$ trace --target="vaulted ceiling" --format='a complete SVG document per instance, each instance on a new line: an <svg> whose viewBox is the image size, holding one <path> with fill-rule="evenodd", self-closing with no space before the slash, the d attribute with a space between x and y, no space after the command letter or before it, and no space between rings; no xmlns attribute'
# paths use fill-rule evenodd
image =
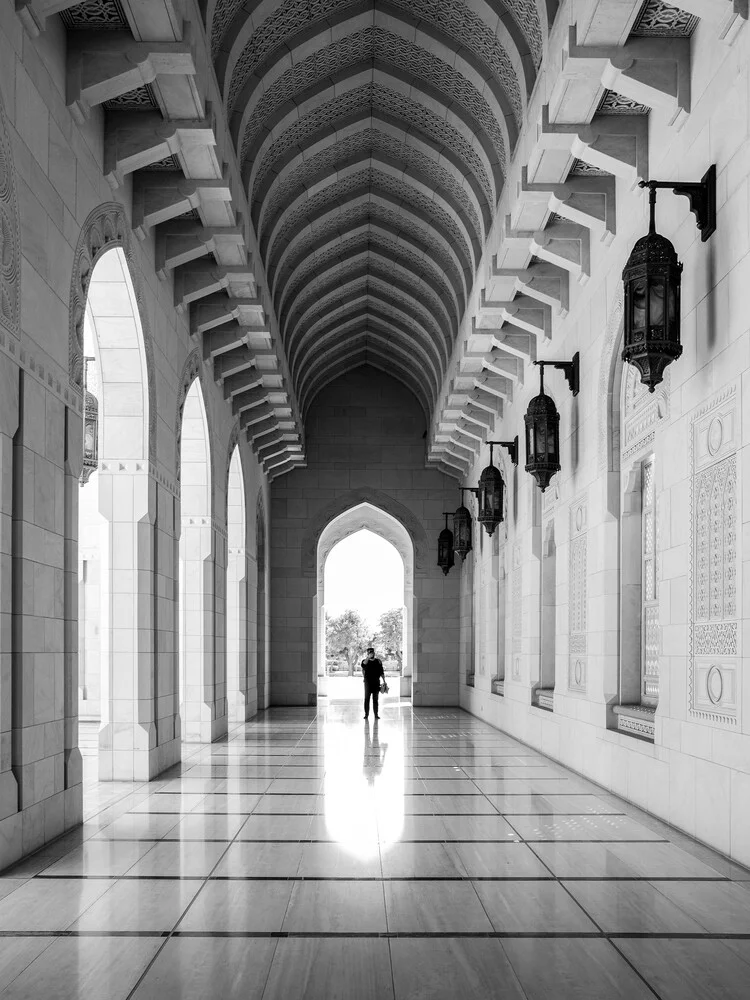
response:
<svg viewBox="0 0 750 1000"><path fill-rule="evenodd" d="M430 417L437 400L541 59L556 0L358 0L207 0L206 22L212 55L241 169L268 286L302 414L325 382L365 362L381 368L411 387Z"/></svg>

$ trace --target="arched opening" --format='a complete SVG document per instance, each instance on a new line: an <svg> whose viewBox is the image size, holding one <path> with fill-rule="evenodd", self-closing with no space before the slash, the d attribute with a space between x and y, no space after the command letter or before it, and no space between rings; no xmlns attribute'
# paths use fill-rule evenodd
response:
<svg viewBox="0 0 750 1000"><path fill-rule="evenodd" d="M246 535L247 531L243 475L239 447L235 446L229 464L227 487L227 560L226 583L226 650L228 705L229 721L242 722L252 717L257 710L256 677L251 662L248 639L248 563L246 545Z"/></svg>
<svg viewBox="0 0 750 1000"><path fill-rule="evenodd" d="M317 589L314 639L318 695L335 699L360 698L362 688L358 665L361 658L359 646L375 645L385 666L391 695L410 697L414 665L414 546L408 531L396 518L371 504L365 502L347 510L330 521L321 533L317 547ZM366 626L358 645L344 666L339 658L338 668L328 653L333 651L327 639L326 612L333 618L340 617L349 610L358 611ZM400 610L400 635L397 615L388 613Z"/></svg>
<svg viewBox="0 0 750 1000"><path fill-rule="evenodd" d="M141 739L133 732L131 738L113 739L114 730L128 719L133 728L140 718L124 702L137 699L141 627L147 625L143 612L153 599L137 585L139 533L151 530L148 500L139 486L149 451L149 403L147 362L137 301L124 251L114 246L95 263L88 286L83 328L85 407L84 426L84 458L78 509L78 563L79 737L84 763L84 781L133 777L133 751Z"/></svg>
<svg viewBox="0 0 750 1000"><path fill-rule="evenodd" d="M211 475L209 435L204 401L199 379L195 378L189 388L184 403L180 438L181 500L181 524L179 548L179 698L184 740L209 742L213 739L212 712L213 693L210 689L214 679L214 573L213 532L211 520ZM226 697L217 684L216 700Z"/></svg>

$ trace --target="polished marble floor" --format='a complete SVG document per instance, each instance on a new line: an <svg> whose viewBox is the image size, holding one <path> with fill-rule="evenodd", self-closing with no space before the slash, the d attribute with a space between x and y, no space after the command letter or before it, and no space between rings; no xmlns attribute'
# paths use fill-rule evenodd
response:
<svg viewBox="0 0 750 1000"><path fill-rule="evenodd" d="M362 721L360 703L335 703L324 709L272 710L233 730L223 743L186 747L183 765L149 785L89 787L84 827L0 876L0 997L111 1000L283 1000L394 1000L486 998L541 1000L728 1000L750 996L750 874L460 710L416 710L394 700L382 707L380 723Z"/></svg>

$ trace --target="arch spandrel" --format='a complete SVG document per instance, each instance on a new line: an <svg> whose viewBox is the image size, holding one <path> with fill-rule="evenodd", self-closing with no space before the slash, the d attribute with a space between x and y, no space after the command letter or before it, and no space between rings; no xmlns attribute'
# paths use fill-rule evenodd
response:
<svg viewBox="0 0 750 1000"><path fill-rule="evenodd" d="M430 549L427 537L422 525L410 509L383 491L375 488L362 487L341 494L322 508L309 520L301 545L301 557L302 573L304 577L316 578L317 569L318 547L322 533L329 524L351 509L364 505L376 508L397 521L406 530L414 548L414 566L415 576L427 575L427 567L430 556Z"/></svg>

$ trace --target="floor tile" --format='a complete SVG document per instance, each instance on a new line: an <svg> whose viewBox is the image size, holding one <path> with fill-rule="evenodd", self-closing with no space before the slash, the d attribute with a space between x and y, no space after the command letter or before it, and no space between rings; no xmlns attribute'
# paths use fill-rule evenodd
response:
<svg viewBox="0 0 750 1000"><path fill-rule="evenodd" d="M307 839L311 824L311 817L307 815L298 816L258 815L251 815L243 826L238 835L238 840L285 840L296 841Z"/></svg>
<svg viewBox="0 0 750 1000"><path fill-rule="evenodd" d="M615 939L614 943L663 1000L747 1000L750 980L750 966L720 940L673 940L661 939Z"/></svg>
<svg viewBox="0 0 750 1000"><path fill-rule="evenodd" d="M626 816L614 815L599 816L581 815L571 815L555 816L514 816L511 822L515 830L527 841L618 841L633 840L642 841L663 840L661 836L647 829L641 824Z"/></svg>
<svg viewBox="0 0 750 1000"><path fill-rule="evenodd" d="M717 882L674 881L670 882L652 881L652 885L708 931L715 934L750 934L750 893L740 886L727 881Z"/></svg>
<svg viewBox="0 0 750 1000"><path fill-rule="evenodd" d="M553 881L522 881L505 880L496 882L480 881L474 884L477 893L496 931L507 933L547 933L570 934L586 932L597 933L597 928L560 884Z"/></svg>
<svg viewBox="0 0 750 1000"><path fill-rule="evenodd" d="M395 843L383 845L381 849L382 872L384 878L456 878L465 876L465 871L458 857L452 856L442 843Z"/></svg>
<svg viewBox="0 0 750 1000"><path fill-rule="evenodd" d="M228 845L222 841L217 843L194 841L162 841L157 844L130 869L128 874L141 877L183 877L188 878L207 877L226 850Z"/></svg>
<svg viewBox="0 0 750 1000"><path fill-rule="evenodd" d="M152 848L154 842L142 840L136 841L106 841L90 840L44 869L44 874L57 876L82 875L103 877L124 875Z"/></svg>
<svg viewBox="0 0 750 1000"><path fill-rule="evenodd" d="M446 829L446 839L453 841L464 841L479 840L499 842L505 842L519 838L507 821L498 815L492 816L446 816L443 821Z"/></svg>
<svg viewBox="0 0 750 1000"><path fill-rule="evenodd" d="M302 846L302 854L298 872L300 878L380 878L382 873L379 854L366 851L360 854L337 843L307 843Z"/></svg>
<svg viewBox="0 0 750 1000"><path fill-rule="evenodd" d="M36 1000L40 998L53 998L57 1000L79 1000L91 997L97 1000L125 1000L164 940L159 937L146 937L131 938L97 937L57 938L9 984L3 993L3 1000Z"/></svg>
<svg viewBox="0 0 750 1000"><path fill-rule="evenodd" d="M212 880L204 885L178 926L179 932L272 932L281 930L294 883L286 880L237 880Z"/></svg>
<svg viewBox="0 0 750 1000"><path fill-rule="evenodd" d="M385 939L282 939L278 944L262 1000L354 1000L390 1000L394 997L388 945Z"/></svg>
<svg viewBox="0 0 750 1000"><path fill-rule="evenodd" d="M206 1000L214 997L223 1000L261 1000L277 941L263 939L207 938L175 937L166 942L134 995L133 1000Z"/></svg>
<svg viewBox="0 0 750 1000"><path fill-rule="evenodd" d="M118 881L102 896L85 910L71 926L72 930L89 931L136 932L155 933L172 930L203 884L201 880L126 879Z"/></svg>
<svg viewBox="0 0 750 1000"><path fill-rule="evenodd" d="M563 883L569 892L602 930L608 933L640 933L653 934L702 933L701 926L693 920L678 906L673 903L654 886L644 881L579 881Z"/></svg>
<svg viewBox="0 0 750 1000"><path fill-rule="evenodd" d="M382 882L330 881L303 881L294 883L292 894L283 927L284 931L292 932L345 933L379 933L387 930Z"/></svg>
<svg viewBox="0 0 750 1000"><path fill-rule="evenodd" d="M384 885L388 930L392 933L417 932L424 933L481 933L493 930L490 921L471 883L466 882L418 881L388 881Z"/></svg>
<svg viewBox="0 0 750 1000"><path fill-rule="evenodd" d="M503 939L502 946L521 984L527 1000L654 1000L654 994L609 941L599 939L531 938L527 939Z"/></svg>
<svg viewBox="0 0 750 1000"><path fill-rule="evenodd" d="M536 856L529 847L516 841L497 844L487 842L471 843L453 842L446 844L446 850L450 856L455 857L470 878L553 878L548 869Z"/></svg>
<svg viewBox="0 0 750 1000"><path fill-rule="evenodd" d="M215 870L214 877L233 877L280 878L293 877L297 874L302 855L303 845L295 842L259 843L247 841L238 841L230 845Z"/></svg>
<svg viewBox="0 0 750 1000"><path fill-rule="evenodd" d="M525 995L499 941L490 939L423 938L419 939L390 939L390 948L396 1000L455 1000L459 998L491 998L495 1000L525 1000Z"/></svg>
<svg viewBox="0 0 750 1000"><path fill-rule="evenodd" d="M246 815L229 815L206 813L208 814L191 814L183 819L164 836L164 840L212 840L231 841L239 832L246 820Z"/></svg>

